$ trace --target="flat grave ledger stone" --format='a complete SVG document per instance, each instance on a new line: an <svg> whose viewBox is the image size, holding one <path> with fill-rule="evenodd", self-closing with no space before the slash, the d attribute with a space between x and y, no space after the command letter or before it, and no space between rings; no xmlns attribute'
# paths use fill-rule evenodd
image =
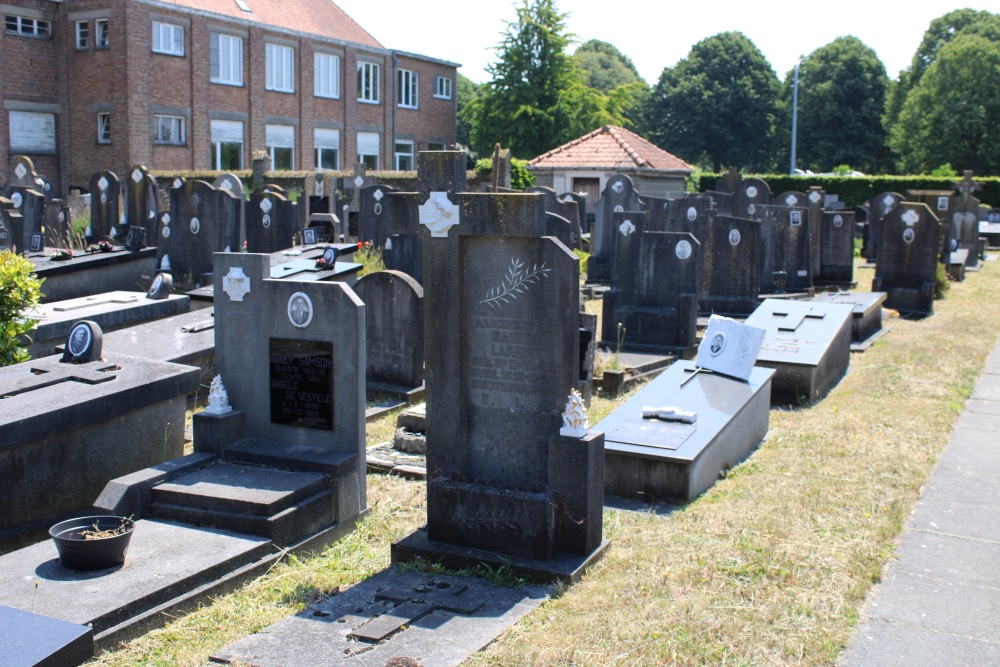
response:
<svg viewBox="0 0 1000 667"><path fill-rule="evenodd" d="M813 280L818 284L847 286L853 283L855 215L853 211L841 210L823 210L821 216L820 248L821 265L818 277Z"/></svg>
<svg viewBox="0 0 1000 667"><path fill-rule="evenodd" d="M813 287L809 217L807 208L770 205L760 205L756 209L761 229L761 258L760 285L761 293L809 293ZM795 199L788 195L789 200Z"/></svg>
<svg viewBox="0 0 1000 667"><path fill-rule="evenodd" d="M600 198L595 207L595 225L591 240L591 256L588 261L587 283L607 283L611 277L611 265L615 230L612 218L614 213L619 212L641 210L643 205L631 179L623 174L616 174L608 179Z"/></svg>
<svg viewBox="0 0 1000 667"><path fill-rule="evenodd" d="M157 248L145 248L130 252L126 247L114 246L109 252L100 251L91 253L78 250L68 260L58 260L53 257L53 248L48 248L40 252L28 252L27 257L35 266L35 273L44 280L42 303L48 303L86 297L97 294L114 291L146 290L155 277L156 257Z"/></svg>
<svg viewBox="0 0 1000 667"><path fill-rule="evenodd" d="M91 211L89 232L85 232L85 236L92 242L118 236L118 228L121 224L122 212L122 195L121 184L117 175L113 171L97 171L90 177L89 188L91 196Z"/></svg>
<svg viewBox="0 0 1000 667"><path fill-rule="evenodd" d="M46 356L54 353L56 345L62 342L75 322L82 320L92 320L106 332L144 321L175 315L187 311L189 299L183 295L171 295L161 300L146 299L143 292L113 291L92 296L42 304L32 312L31 317L39 321L33 333L32 342L28 349L32 357Z"/></svg>
<svg viewBox="0 0 1000 667"><path fill-rule="evenodd" d="M836 304L813 301L796 301L773 299L766 299L746 320L746 324L764 329L766 333L757 361L757 365L777 370L772 385L771 402L775 404L789 404L812 403L825 395L846 372L849 364L853 307L848 304Z"/></svg>
<svg viewBox="0 0 1000 667"><path fill-rule="evenodd" d="M921 317L932 314L940 246L940 224L937 217L924 203L902 202L892 210L882 223L879 256L872 288L875 292L887 292L887 297L884 306L908 316Z"/></svg>
<svg viewBox="0 0 1000 667"><path fill-rule="evenodd" d="M757 307L760 282L760 223L754 220L720 215L711 217L702 241L703 250L702 289L699 299L699 314L705 316L716 314L734 317L746 317Z"/></svg>
<svg viewBox="0 0 1000 667"><path fill-rule="evenodd" d="M602 345L619 350L673 354L685 358L693 357L696 344L698 299L701 277L702 248L696 238L688 233L648 231L647 212L616 213L613 218L620 230L615 242L612 268L611 289L604 295ZM619 347L619 325L626 330Z"/></svg>
<svg viewBox="0 0 1000 667"><path fill-rule="evenodd" d="M851 351L863 351L890 329L882 327L882 306L886 299L886 294L882 292L825 292L814 297L814 301L852 305L853 311L851 330Z"/></svg>
<svg viewBox="0 0 1000 667"><path fill-rule="evenodd" d="M868 241L865 248L865 256L869 263L877 263L880 242L882 221L904 199L901 194L893 192L883 192L867 201L868 213L867 223L868 233Z"/></svg>
<svg viewBox="0 0 1000 667"><path fill-rule="evenodd" d="M593 428L605 432L605 474L604 489L606 494L647 501L664 499L691 500L703 493L717 481L721 472L745 460L768 431L772 369L754 367L747 381L707 372L695 372L699 367L692 361L677 361ZM670 419L670 410L694 415L693 423ZM652 407L658 416L642 417Z"/></svg>
<svg viewBox="0 0 1000 667"><path fill-rule="evenodd" d="M94 654L93 628L50 618L45 616L0 605L0 624L5 630L0 640L0 653L9 667L74 667L88 661Z"/></svg>

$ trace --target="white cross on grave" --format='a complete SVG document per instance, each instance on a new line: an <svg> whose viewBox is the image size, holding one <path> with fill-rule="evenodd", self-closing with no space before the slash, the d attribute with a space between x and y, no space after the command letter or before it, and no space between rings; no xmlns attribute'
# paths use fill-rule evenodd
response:
<svg viewBox="0 0 1000 667"><path fill-rule="evenodd" d="M448 197L448 192L431 192L428 199L425 203L418 206L420 224L426 226L431 232L431 237L446 238L450 228L460 223L460 209L458 205L452 203Z"/></svg>

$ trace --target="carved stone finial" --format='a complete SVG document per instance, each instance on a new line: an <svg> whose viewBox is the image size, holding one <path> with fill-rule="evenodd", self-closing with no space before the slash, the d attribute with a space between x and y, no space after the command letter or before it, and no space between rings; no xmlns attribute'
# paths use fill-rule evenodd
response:
<svg viewBox="0 0 1000 667"><path fill-rule="evenodd" d="M209 405L204 412L219 415L228 413L232 411L232 407L229 403L228 395L221 379L221 375L216 375L211 382L209 396Z"/></svg>
<svg viewBox="0 0 1000 667"><path fill-rule="evenodd" d="M583 438L589 433L589 425L587 419L585 403L581 395L576 389L572 389L565 410L562 415L563 422L564 426L560 429L560 435L568 437Z"/></svg>

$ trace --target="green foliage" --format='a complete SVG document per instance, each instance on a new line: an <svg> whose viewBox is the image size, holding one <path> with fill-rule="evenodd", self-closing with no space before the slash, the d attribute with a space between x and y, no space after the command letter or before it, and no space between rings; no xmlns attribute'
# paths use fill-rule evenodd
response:
<svg viewBox="0 0 1000 667"><path fill-rule="evenodd" d="M527 169L528 161L516 158L512 158L511 163L511 187L514 189L522 190L535 185L535 177L533 173ZM475 171L477 176L485 181L491 179L492 175L493 162L491 158L481 158L475 162Z"/></svg>
<svg viewBox="0 0 1000 667"><path fill-rule="evenodd" d="M579 260L579 271L581 276L587 274L588 261L591 255L592 254L580 249L574 249L573 251L576 256Z"/></svg>
<svg viewBox="0 0 1000 667"><path fill-rule="evenodd" d="M457 74L456 95L457 111L456 142L463 146L470 146L474 116L469 110L475 106L474 104L480 94L480 86L460 73Z"/></svg>
<svg viewBox="0 0 1000 667"><path fill-rule="evenodd" d="M832 171L835 175L840 176L847 176L851 174L854 170L850 165L846 164L842 164L834 167Z"/></svg>
<svg viewBox="0 0 1000 667"><path fill-rule="evenodd" d="M912 89L903 105L898 121L891 131L890 144L899 156L903 169L915 173L926 172L946 162L961 170L971 169L978 173L1000 173L1000 143L996 139L1000 134L1000 42L969 34L959 36L943 45L917 85Z"/></svg>
<svg viewBox="0 0 1000 667"><path fill-rule="evenodd" d="M958 172L954 169L950 163L944 163L931 171L929 175L936 177L951 178L955 178L958 176Z"/></svg>
<svg viewBox="0 0 1000 667"><path fill-rule="evenodd" d="M615 47L609 43L594 39L587 41L579 46L572 57L583 72L582 83L587 86L608 93L621 85L643 81L632 61Z"/></svg>
<svg viewBox="0 0 1000 667"><path fill-rule="evenodd" d="M886 136L882 120L888 81L885 68L874 51L854 36L838 38L808 55L800 65L798 95L797 166L819 172L831 171L835 165L849 163L864 172L878 172L886 161ZM785 100L791 110L794 74L792 69L785 79Z"/></svg>
<svg viewBox="0 0 1000 667"><path fill-rule="evenodd" d="M950 282L946 266L939 262L936 266L936 274L934 298L937 299L943 299L946 293L950 288Z"/></svg>
<svg viewBox="0 0 1000 667"><path fill-rule="evenodd" d="M36 306L43 295L39 289L44 279L38 279L34 272L34 265L25 258L10 251L0 251L0 366L6 366L25 361L29 358L26 348L22 345L23 339L37 325L37 320L25 319L22 314Z"/></svg>
<svg viewBox="0 0 1000 667"><path fill-rule="evenodd" d="M779 111L780 84L772 68L760 50L741 32L725 32L703 40L694 45L688 55L674 67L664 69L650 99L648 114L650 137L656 144L694 164L708 164L717 172L725 165L756 169L771 167L774 158L775 124Z"/></svg>
<svg viewBox="0 0 1000 667"><path fill-rule="evenodd" d="M382 254L382 247L369 244L365 244L356 251L354 255L354 262L362 264L362 268L359 272L359 277L385 270L386 266Z"/></svg>

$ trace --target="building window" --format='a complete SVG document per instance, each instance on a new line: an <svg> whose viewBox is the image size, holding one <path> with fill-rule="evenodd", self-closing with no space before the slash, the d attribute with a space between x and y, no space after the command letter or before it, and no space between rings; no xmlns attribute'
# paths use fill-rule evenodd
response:
<svg viewBox="0 0 1000 667"><path fill-rule="evenodd" d="M215 83L238 86L243 86L243 51L241 38L211 32L210 39L211 83Z"/></svg>
<svg viewBox="0 0 1000 667"><path fill-rule="evenodd" d="M105 48L109 48L109 19L97 19L95 22L95 47L103 49Z"/></svg>
<svg viewBox="0 0 1000 667"><path fill-rule="evenodd" d="M428 142L428 146L427 151L442 151L446 150L446 144L443 142L436 142L430 141L432 142Z"/></svg>
<svg viewBox="0 0 1000 667"><path fill-rule="evenodd" d="M375 171L379 169L380 139L379 133L375 132L357 132L358 158L358 162L363 163L367 170Z"/></svg>
<svg viewBox="0 0 1000 667"><path fill-rule="evenodd" d="M294 48L272 44L266 44L266 90L294 93Z"/></svg>
<svg viewBox="0 0 1000 667"><path fill-rule="evenodd" d="M314 76L314 93L316 97L340 98L339 61L339 56L316 52L314 56L315 71Z"/></svg>
<svg viewBox="0 0 1000 667"><path fill-rule="evenodd" d="M337 129L314 128L315 167L319 169L340 170L340 165L339 155L340 151L340 131Z"/></svg>
<svg viewBox="0 0 1000 667"><path fill-rule="evenodd" d="M7 33L26 37L43 38L51 38L51 22L43 20L12 15L5 15L5 28Z"/></svg>
<svg viewBox="0 0 1000 667"><path fill-rule="evenodd" d="M111 144L110 118L111 114L106 112L97 114L97 142L101 144Z"/></svg>
<svg viewBox="0 0 1000 667"><path fill-rule="evenodd" d="M22 153L27 154L56 154L56 119L55 114L49 113L10 110L9 115L9 150L10 154Z"/></svg>
<svg viewBox="0 0 1000 667"><path fill-rule="evenodd" d="M84 20L75 22L76 44L76 49L89 49L89 22Z"/></svg>
<svg viewBox="0 0 1000 667"><path fill-rule="evenodd" d="M444 99L451 99L452 95L452 80L447 77L439 77L441 76L435 78L435 88L434 97Z"/></svg>
<svg viewBox="0 0 1000 667"><path fill-rule="evenodd" d="M379 85L380 67L377 63L365 62L362 61L357 63L358 71L358 89L357 98L359 102L363 102L375 104L380 103Z"/></svg>
<svg viewBox="0 0 1000 667"><path fill-rule="evenodd" d="M414 168L414 145L413 141L403 140L396 140L394 144L394 149L395 169L398 171L412 171Z"/></svg>
<svg viewBox="0 0 1000 667"><path fill-rule="evenodd" d="M233 171L243 169L244 143L244 132L243 123L239 121L211 120L211 170Z"/></svg>
<svg viewBox="0 0 1000 667"><path fill-rule="evenodd" d="M152 22L153 52L170 55L180 56L184 56L184 26L158 22Z"/></svg>
<svg viewBox="0 0 1000 667"><path fill-rule="evenodd" d="M272 160L272 170L293 170L294 164L295 127L291 125L267 124L266 129L266 146Z"/></svg>
<svg viewBox="0 0 1000 667"><path fill-rule="evenodd" d="M180 116L162 115L154 115L154 144L171 145L185 145L186 141L185 128L185 118Z"/></svg>
<svg viewBox="0 0 1000 667"><path fill-rule="evenodd" d="M404 108L411 108L416 109L418 106L418 73L410 70L400 69L398 72L398 106Z"/></svg>

